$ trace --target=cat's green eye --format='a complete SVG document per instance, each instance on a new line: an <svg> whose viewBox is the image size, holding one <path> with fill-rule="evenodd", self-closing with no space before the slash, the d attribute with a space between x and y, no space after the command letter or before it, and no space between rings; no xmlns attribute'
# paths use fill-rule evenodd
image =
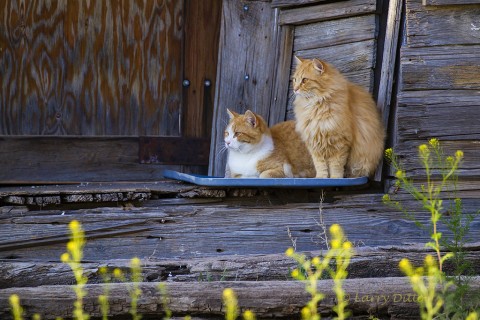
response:
<svg viewBox="0 0 480 320"><path fill-rule="evenodd" d="M234 135L234 137L237 137L243 133L239 132L235 132Z"/></svg>

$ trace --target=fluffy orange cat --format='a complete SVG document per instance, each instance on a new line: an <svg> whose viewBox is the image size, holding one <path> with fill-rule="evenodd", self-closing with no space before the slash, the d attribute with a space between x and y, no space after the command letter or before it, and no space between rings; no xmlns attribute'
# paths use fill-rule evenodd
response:
<svg viewBox="0 0 480 320"><path fill-rule="evenodd" d="M262 178L309 177L315 177L315 171L312 160L300 136L295 130L295 121L282 122L269 128L261 116L248 110L243 115L231 111L227 109L230 119L224 134L225 147L229 150L226 168L226 177L239 178L249 178L258 177Z"/></svg>
<svg viewBox="0 0 480 320"><path fill-rule="evenodd" d="M330 64L316 59L301 59L296 56L296 67L293 77L293 87L295 95L294 106L294 111L297 123L296 127L312 156L317 178L334 178L368 176L372 176L383 154L385 134L381 118L374 101L369 92L363 88L350 82L334 67Z"/></svg>

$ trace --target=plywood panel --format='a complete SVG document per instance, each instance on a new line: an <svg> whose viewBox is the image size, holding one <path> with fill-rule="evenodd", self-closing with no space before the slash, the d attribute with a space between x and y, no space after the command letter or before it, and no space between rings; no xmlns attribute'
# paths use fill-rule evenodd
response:
<svg viewBox="0 0 480 320"><path fill-rule="evenodd" d="M409 47L434 46L474 44L480 44L480 21L478 18L480 15L480 4L468 6L429 7L423 6L420 1L414 0L406 0L406 22L407 42ZM456 3L460 3L455 0Z"/></svg>
<svg viewBox="0 0 480 320"><path fill-rule="evenodd" d="M86 1L20 1L0 1L0 70L2 84L0 96L0 135L179 135L179 118L181 106L181 69L183 1L168 0L164 1L102 1L98 0Z"/></svg>
<svg viewBox="0 0 480 320"><path fill-rule="evenodd" d="M189 80L189 86L184 87L185 95L182 134L188 137L201 137L210 138L212 124L213 108L213 104L218 53L218 43L222 2L221 0L186 0L185 5L185 48L184 57L185 61L184 72L184 79Z"/></svg>
<svg viewBox="0 0 480 320"><path fill-rule="evenodd" d="M274 24L276 20L276 11L271 8L270 3L261 1L242 2L238 1L223 1L220 41L219 64L219 69L217 73L217 90L215 100L215 104L210 161L210 175L224 175L226 153L220 152L223 141L223 132L228 119L226 107L241 113L249 109L262 115L265 119L269 119L269 111L271 99L275 64L276 43L278 30Z"/></svg>

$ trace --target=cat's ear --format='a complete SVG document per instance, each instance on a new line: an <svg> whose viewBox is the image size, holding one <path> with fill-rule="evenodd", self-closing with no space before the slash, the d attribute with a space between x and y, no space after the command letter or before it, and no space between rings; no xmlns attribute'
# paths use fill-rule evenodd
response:
<svg viewBox="0 0 480 320"><path fill-rule="evenodd" d="M294 54L294 59L295 65L300 65L303 61L302 59L295 55Z"/></svg>
<svg viewBox="0 0 480 320"><path fill-rule="evenodd" d="M248 110L245 112L246 122L248 123L253 127L255 128L257 125L258 121L256 116L252 111Z"/></svg>
<svg viewBox="0 0 480 320"><path fill-rule="evenodd" d="M227 108L227 112L229 116L230 120L239 115L238 114L238 113L231 111Z"/></svg>
<svg viewBox="0 0 480 320"><path fill-rule="evenodd" d="M320 72L320 74L323 74L325 70L325 67L323 63L319 60L315 58L314 60L313 58L313 65L314 69Z"/></svg>

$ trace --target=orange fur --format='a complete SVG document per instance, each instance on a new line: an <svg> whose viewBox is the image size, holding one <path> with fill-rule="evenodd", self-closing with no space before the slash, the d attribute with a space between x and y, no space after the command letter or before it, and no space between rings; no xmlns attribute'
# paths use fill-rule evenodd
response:
<svg viewBox="0 0 480 320"><path fill-rule="evenodd" d="M227 109L230 116L230 121L225 130L225 145L229 151L225 176L238 178L245 177L275 178L294 177L314 177L315 171L312 160L300 136L296 131L294 121L283 122L273 126L269 129L263 118L259 115L249 111L242 115L232 112Z"/></svg>
<svg viewBox="0 0 480 320"><path fill-rule="evenodd" d="M294 110L297 123L296 127L312 156L316 171L316 178L332 178L372 176L383 154L385 134L380 115L370 94L363 88L350 82L335 68L331 65L317 59L303 60L296 57L297 65L293 77L293 84L295 95Z"/></svg>

